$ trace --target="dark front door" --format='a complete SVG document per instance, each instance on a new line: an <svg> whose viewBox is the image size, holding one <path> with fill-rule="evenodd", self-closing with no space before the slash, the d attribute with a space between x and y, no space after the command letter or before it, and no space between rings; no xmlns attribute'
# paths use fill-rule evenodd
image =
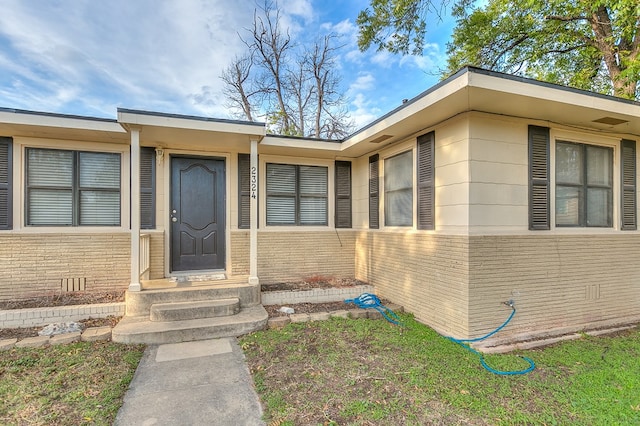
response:
<svg viewBox="0 0 640 426"><path fill-rule="evenodd" d="M170 206L171 228L171 271L208 270L225 269L225 160L198 157L171 157L171 195Z"/></svg>

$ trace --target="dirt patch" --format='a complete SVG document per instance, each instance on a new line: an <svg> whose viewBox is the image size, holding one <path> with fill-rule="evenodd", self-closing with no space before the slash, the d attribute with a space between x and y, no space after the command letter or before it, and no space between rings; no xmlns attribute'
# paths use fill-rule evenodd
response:
<svg viewBox="0 0 640 426"><path fill-rule="evenodd" d="M42 330L45 326L37 326L39 327L17 328L0 329L0 340L16 338L19 340L29 337L34 337L38 336L38 332ZM119 321L121 317L110 316L106 318L92 318L76 321L81 324L83 330L92 327L96 327L109 326L113 328Z"/></svg>
<svg viewBox="0 0 640 426"><path fill-rule="evenodd" d="M54 307L76 305L96 304L105 303L124 302L125 298L125 289L120 291L102 292L79 292L55 294L19 300L0 301L0 310L26 309L31 308Z"/></svg>
<svg viewBox="0 0 640 426"><path fill-rule="evenodd" d="M367 283L351 278L339 278L319 276L313 276L300 281L265 284L261 285L261 291L265 292L272 291L300 291L321 288L345 288L362 285L366 285Z"/></svg>

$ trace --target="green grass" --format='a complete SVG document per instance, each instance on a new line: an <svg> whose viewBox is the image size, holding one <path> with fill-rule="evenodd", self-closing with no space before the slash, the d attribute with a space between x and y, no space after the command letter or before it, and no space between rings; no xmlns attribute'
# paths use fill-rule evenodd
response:
<svg viewBox="0 0 640 426"><path fill-rule="evenodd" d="M0 352L0 424L33 425L111 425L121 405L124 394L132 378L144 350L143 346L130 346L107 342L79 343L36 349L18 348L7 351Z"/></svg>
<svg viewBox="0 0 640 426"><path fill-rule="evenodd" d="M485 359L492 367L506 370L527 368L528 364L516 355L527 356L536 362L536 369L531 373L519 376L498 376L483 369L477 357L406 315L401 316L408 328L401 328L380 320L334 320L290 325L280 330L267 330L246 336L241 340L259 393L265 407L265 419L275 425L310 425L321 424L350 425L497 424L585 424L589 425L640 424L640 332L637 328L614 337L586 337L542 349L502 355L488 355Z"/></svg>

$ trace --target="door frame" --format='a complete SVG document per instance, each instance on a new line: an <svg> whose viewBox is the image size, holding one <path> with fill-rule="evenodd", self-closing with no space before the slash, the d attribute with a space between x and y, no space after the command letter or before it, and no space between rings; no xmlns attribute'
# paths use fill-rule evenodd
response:
<svg viewBox="0 0 640 426"><path fill-rule="evenodd" d="M163 154L160 160L162 162L158 168L163 170L163 186L164 195L162 203L161 219L159 222L163 224L164 230L164 277L176 277L201 273L202 274L209 272L224 272L228 278L231 274L231 258L230 245L231 231L230 204L231 184L232 176L229 175L233 167L237 168L237 164L232 164L232 155L228 153L218 152L191 151L186 150L163 149ZM225 237L225 270L180 271L171 271L171 222L170 218L171 188L171 165L173 157L197 157L224 161L225 179L225 223L224 227Z"/></svg>

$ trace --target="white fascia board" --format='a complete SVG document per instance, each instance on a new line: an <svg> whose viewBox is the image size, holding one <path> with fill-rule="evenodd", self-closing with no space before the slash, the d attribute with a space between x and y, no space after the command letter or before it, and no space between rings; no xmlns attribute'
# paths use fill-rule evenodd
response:
<svg viewBox="0 0 640 426"><path fill-rule="evenodd" d="M289 148L302 149L311 149L327 151L334 151L338 152L341 151L341 142L326 141L311 139L303 139L282 137L273 135L267 135L260 143L261 146L268 146Z"/></svg>
<svg viewBox="0 0 640 426"><path fill-rule="evenodd" d="M179 129L242 134L251 135L261 137L266 134L266 129L264 125L260 123L250 124L246 122L227 120L210 119L203 117L194 117L165 114L140 112L124 110L118 110L118 122L124 126L144 126L163 127Z"/></svg>
<svg viewBox="0 0 640 426"><path fill-rule="evenodd" d="M124 129L114 120L75 116L70 116L37 112L4 110L0 109L0 123L16 125L81 130L118 133L126 133Z"/></svg>

